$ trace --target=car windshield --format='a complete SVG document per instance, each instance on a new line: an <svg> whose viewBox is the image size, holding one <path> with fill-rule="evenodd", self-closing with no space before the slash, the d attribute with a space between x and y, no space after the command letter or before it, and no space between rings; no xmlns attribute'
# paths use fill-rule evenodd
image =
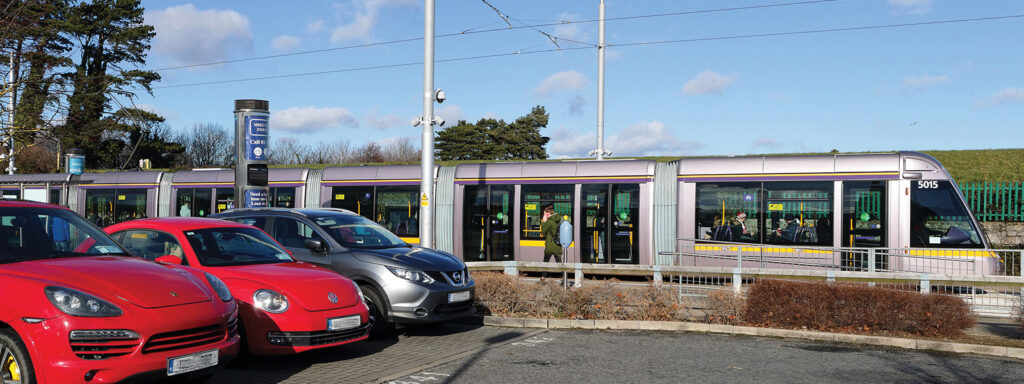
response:
<svg viewBox="0 0 1024 384"><path fill-rule="evenodd" d="M0 263L5 263L36 259L62 257L89 256L113 254L126 256L126 252L98 228L79 216L68 210L56 208L24 207L0 207Z"/></svg>
<svg viewBox="0 0 1024 384"><path fill-rule="evenodd" d="M383 248L408 247L409 245L388 230L376 223L361 216L339 214L314 217L314 222L325 231L341 245L350 248Z"/></svg>
<svg viewBox="0 0 1024 384"><path fill-rule="evenodd" d="M294 261L290 255L261 230L249 227L251 228L212 228L183 231L201 265L208 266L226 266L279 263Z"/></svg>

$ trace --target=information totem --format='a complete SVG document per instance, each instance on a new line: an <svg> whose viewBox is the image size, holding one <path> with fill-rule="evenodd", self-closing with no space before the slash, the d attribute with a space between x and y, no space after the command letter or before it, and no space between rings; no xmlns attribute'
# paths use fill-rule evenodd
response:
<svg viewBox="0 0 1024 384"><path fill-rule="evenodd" d="M236 152L235 171L235 190L234 199L236 206L248 208L268 207L269 196L267 151L269 143L269 102L265 100L235 100L234 116L235 120L235 148Z"/></svg>

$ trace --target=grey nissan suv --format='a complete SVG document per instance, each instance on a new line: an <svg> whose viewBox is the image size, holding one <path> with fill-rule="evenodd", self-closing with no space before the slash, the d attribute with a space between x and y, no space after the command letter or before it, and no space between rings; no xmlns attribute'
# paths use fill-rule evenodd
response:
<svg viewBox="0 0 1024 384"><path fill-rule="evenodd" d="M438 322L466 316L474 313L473 299L475 284L463 262L451 254L431 249L412 246L373 221L347 210L326 208L320 209L254 208L230 210L210 217L252 225L262 229L289 250L296 259L329 268L355 281L361 288L375 322L376 334L395 323L406 324Z"/></svg>

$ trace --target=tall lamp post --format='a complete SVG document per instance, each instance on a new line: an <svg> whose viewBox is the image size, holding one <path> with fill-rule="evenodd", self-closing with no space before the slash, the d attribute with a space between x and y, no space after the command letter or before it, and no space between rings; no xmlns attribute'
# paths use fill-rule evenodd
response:
<svg viewBox="0 0 1024 384"><path fill-rule="evenodd" d="M424 71L423 94L423 114L420 119L413 122L414 126L422 125L420 206L419 213L419 226L420 246L433 249L434 168L434 125L440 126L444 125L444 120L434 115L434 102L443 102L445 98L444 91L434 89L434 20L435 0L425 0L424 37Z"/></svg>

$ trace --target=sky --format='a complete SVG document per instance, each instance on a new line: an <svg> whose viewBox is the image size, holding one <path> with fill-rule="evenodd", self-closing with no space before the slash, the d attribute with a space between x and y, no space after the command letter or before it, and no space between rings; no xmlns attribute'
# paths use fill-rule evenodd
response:
<svg viewBox="0 0 1024 384"><path fill-rule="evenodd" d="M1020 148L1024 137L1024 0L676 0L606 0L605 146L614 157L717 155L811 152ZM419 144L422 130L410 123L422 114L424 2L419 0L197 1L143 0L146 22L157 29L145 68L157 70L163 76L150 95L140 91L135 104L163 115L173 130L186 130L199 123L216 123L230 129L234 99L264 99L270 101L272 138L291 137L308 144L346 139L355 147L369 142L386 143L407 137ZM550 114L549 125L540 132L551 139L546 148L551 158L581 158L596 148L598 77L598 0L439 0L436 5L435 86L444 90L448 99L434 110L449 126L457 121L496 118L512 121L541 104Z"/></svg>

